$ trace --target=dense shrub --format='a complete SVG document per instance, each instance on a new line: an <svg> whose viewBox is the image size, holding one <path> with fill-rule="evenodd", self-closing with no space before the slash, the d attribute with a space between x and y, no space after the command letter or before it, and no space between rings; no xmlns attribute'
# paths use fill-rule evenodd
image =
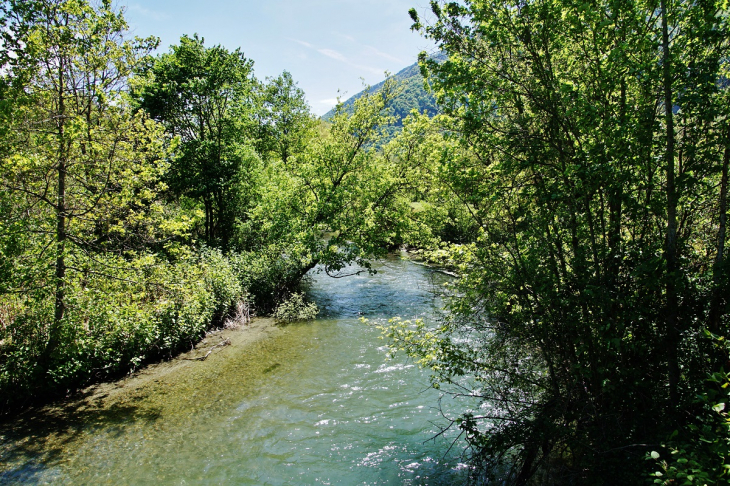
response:
<svg viewBox="0 0 730 486"><path fill-rule="evenodd" d="M219 251L205 250L198 256L189 256L174 263L167 263L148 256L130 261L108 258L98 263L108 269L104 273L91 268L69 283L67 311L63 323L62 344L49 356L45 355L48 328L53 319L53 298L42 291L31 297L17 298L5 295L0 303L0 397L0 407L15 405L22 400L55 396L91 381L132 370L149 359L167 357L197 341L211 326L222 321L243 295L241 284L228 260Z"/></svg>
<svg viewBox="0 0 730 486"><path fill-rule="evenodd" d="M276 320L290 322L308 320L314 319L318 313L318 306L314 303L305 301L303 294L299 293L294 293L289 298L278 305L273 315Z"/></svg>
<svg viewBox="0 0 730 486"><path fill-rule="evenodd" d="M277 305L289 296L299 285L303 276L314 264L308 254L299 252L294 247L284 250L277 248L271 248L265 251L251 252L242 252L229 255L229 261L251 303L256 314L261 315L272 313Z"/></svg>

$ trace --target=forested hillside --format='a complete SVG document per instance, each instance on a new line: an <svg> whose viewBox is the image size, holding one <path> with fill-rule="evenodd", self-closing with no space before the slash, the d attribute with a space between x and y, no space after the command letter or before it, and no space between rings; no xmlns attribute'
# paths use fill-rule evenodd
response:
<svg viewBox="0 0 730 486"><path fill-rule="evenodd" d="M437 114L439 110L437 106L435 97L431 91L425 87L423 78L418 62L400 71L391 78L397 82L399 91L394 98L390 106L390 114L395 117L395 126L400 127L403 121L413 110L433 116ZM341 104L339 110L353 111L355 101L364 95L365 90L350 97ZM322 120L330 120L335 114L338 108L334 108L322 116ZM369 92L378 92L383 86L385 81L368 88ZM446 58L442 53L432 57L441 62Z"/></svg>

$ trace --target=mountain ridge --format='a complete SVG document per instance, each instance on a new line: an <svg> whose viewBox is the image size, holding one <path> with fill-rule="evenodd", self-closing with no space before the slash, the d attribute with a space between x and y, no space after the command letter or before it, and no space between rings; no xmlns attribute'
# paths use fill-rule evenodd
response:
<svg viewBox="0 0 730 486"><path fill-rule="evenodd" d="M425 80L421 74L418 61L396 73L393 77L403 89L394 99L391 108L396 119L396 126L401 126L403 119L409 115L412 109L416 109L421 113L425 112L430 116L438 115L439 111L434 95L425 87ZM341 104L344 111L351 112L354 108L355 101L361 97L369 90L374 93L380 90L385 82L384 80L351 96ZM326 121L330 120L335 114L338 107L334 107L320 118ZM438 54L437 58L444 54Z"/></svg>

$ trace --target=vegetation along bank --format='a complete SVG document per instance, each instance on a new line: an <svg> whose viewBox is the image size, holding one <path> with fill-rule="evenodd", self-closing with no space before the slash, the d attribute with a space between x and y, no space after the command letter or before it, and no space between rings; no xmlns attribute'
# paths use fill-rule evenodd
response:
<svg viewBox="0 0 730 486"><path fill-rule="evenodd" d="M412 247L458 273L447 319L435 326L396 321L383 329L393 346L432 370L435 388L471 396L475 405L452 421L466 436L474 482L519 484L721 484L727 482L730 459L728 403L728 267L725 255L730 137L728 77L728 7L726 2L506 1L432 2L432 11L421 18L412 10L413 28L436 43L440 54L421 57L422 93L407 71L328 114L326 121L315 119L290 74L260 81L242 51L207 45L197 36L185 36L165 53L152 56L157 40L128 38L124 17L105 0L2 1L0 137L0 404L5 410L35 397L59 396L82 384L136 368L144 362L176 353L234 314L242 301L258 314L309 307L296 292L300 279L316 265L337 276L352 262L362 265L398 246ZM406 98L418 109L402 119Z"/></svg>

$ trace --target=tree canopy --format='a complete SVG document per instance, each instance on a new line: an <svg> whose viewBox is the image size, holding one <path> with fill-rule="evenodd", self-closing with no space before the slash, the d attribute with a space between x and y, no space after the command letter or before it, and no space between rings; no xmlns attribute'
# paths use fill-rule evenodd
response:
<svg viewBox="0 0 730 486"><path fill-rule="evenodd" d="M473 0L461 3L432 2L433 17L423 20L412 10L414 25L449 55L443 64L422 56L422 67L431 77L444 117L445 143L438 169L440 179L461 200L480 230L474 243L453 253L462 273L451 319L435 334L422 328L418 347L411 331L401 325L390 330L397 343L434 370L436 383L453 383L482 403L480 409L457 419L486 475L506 467L509 482L525 484L537 477L548 483L572 481L588 484L638 483L644 469L643 457L677 430L691 436L691 417L714 414L695 398L706 391L706 378L719 371L728 356L710 336L727 336L727 276L725 254L729 141L727 77L728 22L721 2L578 3L557 1L499 2ZM471 380L465 391L462 376Z"/></svg>
<svg viewBox="0 0 730 486"><path fill-rule="evenodd" d="M205 213L204 224L204 238L207 243L227 248L233 233L236 219L245 207L246 173L259 162L252 143L257 83L252 75L253 63L239 50L231 52L220 46L205 48L203 39L196 37L182 36L179 45L171 46L171 52L150 60L141 72L144 79L138 82L134 91L139 107L156 120L164 124L169 134L180 138L180 153L173 161L168 179L172 190L179 195L184 195L203 203Z"/></svg>

